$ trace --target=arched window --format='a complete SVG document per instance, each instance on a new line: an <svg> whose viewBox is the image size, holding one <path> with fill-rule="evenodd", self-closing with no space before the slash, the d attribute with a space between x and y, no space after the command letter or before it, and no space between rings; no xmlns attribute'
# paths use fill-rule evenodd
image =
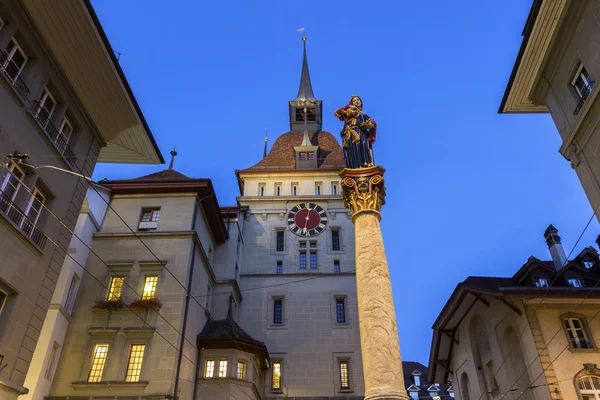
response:
<svg viewBox="0 0 600 400"><path fill-rule="evenodd" d="M461 376L461 382L460 389L462 397L463 400L470 400L469 384L469 380L468 375L464 371Z"/></svg>
<svg viewBox="0 0 600 400"><path fill-rule="evenodd" d="M600 376L587 375L579 378L577 383L578 387L582 400L600 400Z"/></svg>

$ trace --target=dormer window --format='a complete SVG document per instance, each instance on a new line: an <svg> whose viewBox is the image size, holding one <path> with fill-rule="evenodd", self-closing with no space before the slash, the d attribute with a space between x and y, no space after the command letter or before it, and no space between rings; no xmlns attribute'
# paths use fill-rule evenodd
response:
<svg viewBox="0 0 600 400"><path fill-rule="evenodd" d="M420 371L416 370L412 372L413 380L414 378L414 383L416 386L420 386L421 385L420 378L421 374Z"/></svg>
<svg viewBox="0 0 600 400"><path fill-rule="evenodd" d="M578 288L582 288L583 287L583 283L580 277L571 277L573 278L568 278L567 281L568 285L574 287Z"/></svg>
<svg viewBox="0 0 600 400"><path fill-rule="evenodd" d="M547 278L541 277L536 277L538 278L534 278L534 281L535 287L544 288L550 287L549 286L549 284Z"/></svg>
<svg viewBox="0 0 600 400"><path fill-rule="evenodd" d="M307 152L307 160L314 160L315 158L315 153L313 152Z"/></svg>
<svg viewBox="0 0 600 400"><path fill-rule="evenodd" d="M594 261L584 261L583 263L585 268L588 269L592 268L594 264Z"/></svg>

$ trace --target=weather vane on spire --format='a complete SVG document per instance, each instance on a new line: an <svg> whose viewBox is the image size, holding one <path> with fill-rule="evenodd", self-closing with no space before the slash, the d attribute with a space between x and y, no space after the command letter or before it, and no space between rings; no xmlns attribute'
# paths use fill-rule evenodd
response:
<svg viewBox="0 0 600 400"><path fill-rule="evenodd" d="M307 39L307 38L305 33L306 29L305 27L300 27L302 28L297 29L297 32L301 32L303 34L302 39L304 41L308 40Z"/></svg>

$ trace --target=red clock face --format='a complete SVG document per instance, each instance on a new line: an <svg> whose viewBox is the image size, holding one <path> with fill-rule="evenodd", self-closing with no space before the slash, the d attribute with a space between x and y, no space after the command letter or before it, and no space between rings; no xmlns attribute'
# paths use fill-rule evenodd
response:
<svg viewBox="0 0 600 400"><path fill-rule="evenodd" d="M325 230L327 222L327 214L319 205L312 203L303 203L292 208L288 214L288 225L294 233L300 236L317 236Z"/></svg>

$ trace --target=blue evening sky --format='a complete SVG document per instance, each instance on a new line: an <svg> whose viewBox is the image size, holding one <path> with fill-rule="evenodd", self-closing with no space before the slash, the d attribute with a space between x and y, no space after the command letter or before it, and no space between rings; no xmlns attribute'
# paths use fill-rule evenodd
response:
<svg viewBox="0 0 600 400"><path fill-rule="evenodd" d="M378 138L374 148L377 162L387 168L387 203L383 210L382 225L392 280L403 358L428 363L432 324L458 282L470 275L512 276L530 255L550 260L542 234L550 222L558 228L568 253L593 213L573 169L558 152L560 138L549 115L498 115L497 111L522 39L521 34L532 1L517 0L485 1L470 0L422 2L390 1L187 1L137 1L93 0L94 6L132 88L167 162L171 148L177 147L176 169L189 176L212 178L221 205L234 204L238 189L233 170L247 168L262 158L264 131L268 126L270 142L289 129L287 101L296 97L302 58L301 26L307 27L309 64L315 96L324 101L324 129L338 135L340 124L331 114L354 94L364 99L364 110L378 122ZM167 166L130 166L98 164L94 178L132 178L163 169ZM576 251L593 244L600 230L594 220Z"/></svg>

